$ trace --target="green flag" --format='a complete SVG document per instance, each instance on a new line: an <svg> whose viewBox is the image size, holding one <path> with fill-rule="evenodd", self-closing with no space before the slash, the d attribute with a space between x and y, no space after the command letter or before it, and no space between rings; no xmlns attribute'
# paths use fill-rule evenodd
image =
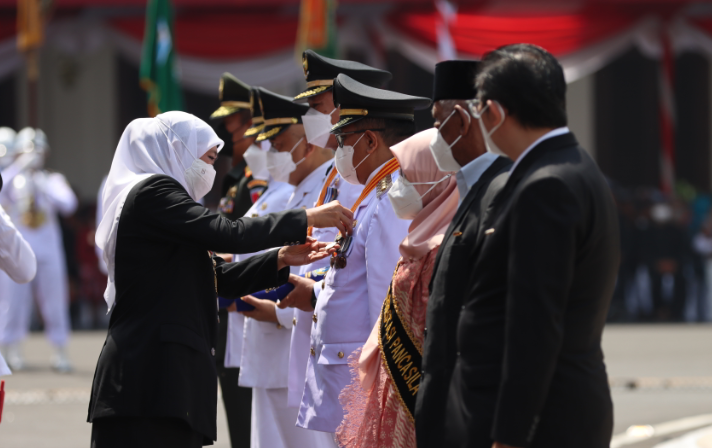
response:
<svg viewBox="0 0 712 448"><path fill-rule="evenodd" d="M140 85L148 94L148 112L151 117L163 112L183 109L183 100L175 66L174 25L173 26L174 13L170 0L149 0L147 5L145 29L140 70Z"/></svg>

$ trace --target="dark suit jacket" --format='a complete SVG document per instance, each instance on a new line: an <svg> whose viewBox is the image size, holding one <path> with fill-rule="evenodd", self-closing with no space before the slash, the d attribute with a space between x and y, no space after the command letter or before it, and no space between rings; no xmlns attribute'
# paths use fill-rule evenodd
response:
<svg viewBox="0 0 712 448"><path fill-rule="evenodd" d="M437 255L430 285L430 295L427 309L426 326L426 335L424 343L422 380L418 391L415 412L418 447L441 447L444 425L444 415L449 381L452 374L456 358L456 334L457 322L464 296L474 280L469 274L476 258L475 249L482 217L492 199L505 183L512 163L508 158L500 157L485 171L463 199L445 235ZM456 232L463 232L460 237L452 237Z"/></svg>
<svg viewBox="0 0 712 448"><path fill-rule="evenodd" d="M609 446L612 429L612 406L601 346L601 337L619 265L619 236L616 212L611 192L596 164L570 133L544 140L523 158L494 202L492 213L486 217L476 263L472 267L457 328L457 360L449 391L445 433L450 446L490 448L493 439L514 446L552 448L604 448Z"/></svg>
<svg viewBox="0 0 712 448"><path fill-rule="evenodd" d="M277 251L271 251L239 263L227 263L207 252L248 253L305 240L307 226L305 210L288 211L259 218L231 221L209 211L191 199L180 184L169 176L155 175L137 184L128 195L120 217L115 264L116 302L110 321L107 338L97 364L87 420L113 416L172 417L184 420L208 442L216 439L217 377L214 359L217 335L217 303L215 279L220 296L230 298L282 284L288 280L289 269L277 270Z"/></svg>

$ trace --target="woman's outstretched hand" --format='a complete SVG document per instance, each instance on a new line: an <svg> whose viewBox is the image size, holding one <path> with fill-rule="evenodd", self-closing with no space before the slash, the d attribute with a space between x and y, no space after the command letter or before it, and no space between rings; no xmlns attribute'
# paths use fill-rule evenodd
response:
<svg viewBox="0 0 712 448"><path fill-rule="evenodd" d="M340 247L334 243L320 242L308 236L306 244L291 246L286 246L279 249L278 260L278 270L288 266L299 266L309 264L329 256Z"/></svg>
<svg viewBox="0 0 712 448"><path fill-rule="evenodd" d="M307 216L307 223L309 227L324 228L337 227L340 231L342 235L350 234L353 227L353 213L348 209L344 207L337 201L332 201L324 205L306 210Z"/></svg>

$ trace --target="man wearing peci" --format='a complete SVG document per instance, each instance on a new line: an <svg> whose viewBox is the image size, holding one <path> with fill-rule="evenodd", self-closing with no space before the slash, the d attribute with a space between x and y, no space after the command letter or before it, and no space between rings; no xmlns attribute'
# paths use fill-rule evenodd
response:
<svg viewBox="0 0 712 448"><path fill-rule="evenodd" d="M457 360L450 385L445 418L446 445L467 447L608 448L612 430L612 405L601 345L601 337L619 265L619 239L616 212L611 192L600 170L568 129L565 102L566 85L563 70L554 57L543 49L526 43L500 47L485 56L476 79L477 99L473 107L489 151L505 155L515 161L505 186L493 201L492 210L485 218L477 243L478 258L467 274L475 280L466 291L457 327Z"/></svg>
<svg viewBox="0 0 712 448"><path fill-rule="evenodd" d="M417 394L416 409L416 436L420 447L439 447L442 442L445 409L448 387L456 359L455 345L457 321L467 291L477 279L468 273L477 258L476 244L482 219L492 198L503 186L512 163L510 159L487 152L477 120L472 116L467 101L476 97L475 80L478 61L452 60L438 63L435 68L432 112L438 133L429 146L439 169L446 172L455 170L460 199L460 205L445 235L436 259L430 286L423 353L422 380Z"/></svg>

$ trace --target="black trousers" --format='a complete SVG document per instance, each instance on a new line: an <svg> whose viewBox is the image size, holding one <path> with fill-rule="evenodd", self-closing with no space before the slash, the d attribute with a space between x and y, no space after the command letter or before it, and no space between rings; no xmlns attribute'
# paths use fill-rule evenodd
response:
<svg viewBox="0 0 712 448"><path fill-rule="evenodd" d="M239 368L224 368L224 361L226 346L228 314L224 308L219 311L218 340L216 355L216 366L221 389L231 443L232 448L250 448L251 412L252 392L251 388L238 387Z"/></svg>
<svg viewBox="0 0 712 448"><path fill-rule="evenodd" d="M198 448L203 446L204 439L203 435L193 430L187 422L173 418L117 417L107 417L94 420L92 424L91 443L91 448L155 448L159 447L182 448Z"/></svg>

